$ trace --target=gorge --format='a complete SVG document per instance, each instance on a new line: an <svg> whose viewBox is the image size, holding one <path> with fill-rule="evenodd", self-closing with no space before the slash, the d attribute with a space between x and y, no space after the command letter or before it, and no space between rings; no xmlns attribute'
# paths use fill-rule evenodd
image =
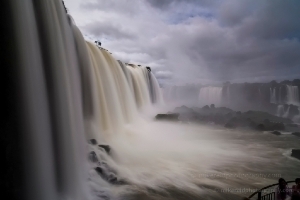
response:
<svg viewBox="0 0 300 200"><path fill-rule="evenodd" d="M248 188L254 190L281 177L292 179L299 175L300 161L291 156L292 149L299 148L299 137L289 134L277 135L249 130L242 131L198 124L165 122L154 120L155 115L172 107L172 101L185 100L189 103L228 105L237 109L259 109L286 117L293 118L299 115L295 110L299 101L299 81L279 83L253 84L227 84L223 86L195 87L179 90L175 87L163 92L168 95L164 100L161 89L150 67L117 61L112 53L91 41L86 40L70 15L68 15L60 0L11 0L1 2L3 14L1 22L1 49L0 62L3 70L1 74L3 97L3 105L0 147L3 154L4 163L0 172L4 198L15 200L96 200L141 199L145 200L202 199L240 199L250 192L230 190Z"/></svg>

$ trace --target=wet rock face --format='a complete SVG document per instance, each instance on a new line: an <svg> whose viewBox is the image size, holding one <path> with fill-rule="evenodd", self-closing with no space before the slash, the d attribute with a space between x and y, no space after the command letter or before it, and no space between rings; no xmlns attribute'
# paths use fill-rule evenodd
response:
<svg viewBox="0 0 300 200"><path fill-rule="evenodd" d="M274 131L270 133L273 133L271 134L277 135L281 135L281 132L277 131Z"/></svg>
<svg viewBox="0 0 300 200"><path fill-rule="evenodd" d="M178 121L179 114L175 113L171 113L169 114L157 114L155 118L156 120L160 120L173 121Z"/></svg>
<svg viewBox="0 0 300 200"><path fill-rule="evenodd" d="M225 128L234 129L237 127L234 123L230 122L226 123L224 126Z"/></svg>
<svg viewBox="0 0 300 200"><path fill-rule="evenodd" d="M105 150L106 153L109 154L111 150L110 146L108 145L98 145L101 149Z"/></svg>
<svg viewBox="0 0 300 200"><path fill-rule="evenodd" d="M299 113L298 106L293 105L289 105L290 109L289 110L289 116L288 117L292 118L297 115L299 115Z"/></svg>
<svg viewBox="0 0 300 200"><path fill-rule="evenodd" d="M107 168L99 163L100 166L96 167L95 170L101 177L103 179L112 184L116 185L120 185L129 184L126 181L119 178L118 177L115 172L109 171L111 170Z"/></svg>
<svg viewBox="0 0 300 200"><path fill-rule="evenodd" d="M93 151L89 153L89 159L92 163L93 161L94 163L99 161L95 152Z"/></svg>
<svg viewBox="0 0 300 200"><path fill-rule="evenodd" d="M260 124L256 126L256 130L261 131L265 131L265 127L264 124Z"/></svg>
<svg viewBox="0 0 300 200"><path fill-rule="evenodd" d="M296 158L300 160L300 149L293 149L292 152L291 156Z"/></svg>
<svg viewBox="0 0 300 200"><path fill-rule="evenodd" d="M93 145L97 145L97 141L95 139L91 139L90 141L89 139L89 143Z"/></svg>
<svg viewBox="0 0 300 200"><path fill-rule="evenodd" d="M251 111L244 112L238 111L236 112L228 108L224 107L216 107L212 104L211 106L205 106L201 108L195 107L191 108L184 106L178 107L172 112L178 114L179 114L179 120L183 122L190 122L216 124L225 126L227 128L238 128L242 127L256 130L265 131L278 131L285 130L285 124L291 124L292 122L290 119L278 117L269 113L265 112L257 111ZM161 114L155 117L158 118L163 119L167 119L171 116L167 116L171 113Z"/></svg>
<svg viewBox="0 0 300 200"><path fill-rule="evenodd" d="M299 137L300 137L300 132L294 132L291 134Z"/></svg>
<svg viewBox="0 0 300 200"><path fill-rule="evenodd" d="M94 169L99 175L102 179L110 183L110 184L119 185L128 184L128 182L124 180L121 179L118 175L117 171L110 166L108 164L103 158L99 159L96 152L100 150L101 151L106 152L107 155L110 155L111 151L111 147L108 145L100 144L102 145L98 145L99 149L96 148L95 151L91 151L88 156L89 160L93 163L94 163ZM93 146L99 143L94 139L91 140L89 140L89 144L90 144Z"/></svg>

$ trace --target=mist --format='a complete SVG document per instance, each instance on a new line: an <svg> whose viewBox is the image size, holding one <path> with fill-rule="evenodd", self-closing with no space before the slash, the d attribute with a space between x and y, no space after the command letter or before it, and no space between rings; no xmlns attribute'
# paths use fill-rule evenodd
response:
<svg viewBox="0 0 300 200"><path fill-rule="evenodd" d="M3 122L0 144L4 157L4 169L0 171L0 182L4 189L3 195L6 199L21 200L135 200L238 199L274 195L275 190L257 191L267 185L275 183L282 176L290 183L299 175L300 159L300 130L299 27L296 23L300 3L292 1L258 1L164 0L98 0L90 1L76 0L72 1L50 0L12 0L3 2L3 19L0 62L4 67L3 79L4 103Z"/></svg>

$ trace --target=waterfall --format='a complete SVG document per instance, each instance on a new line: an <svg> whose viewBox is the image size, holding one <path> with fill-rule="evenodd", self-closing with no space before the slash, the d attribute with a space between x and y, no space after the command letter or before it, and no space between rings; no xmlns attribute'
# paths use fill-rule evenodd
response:
<svg viewBox="0 0 300 200"><path fill-rule="evenodd" d="M147 76L148 70L145 68L139 67L133 64L129 64L131 65L127 65L127 69L128 69L131 75L132 79L133 88L135 96L135 101L138 107L139 108L140 108L149 104L151 100L150 98L149 89L149 81Z"/></svg>
<svg viewBox="0 0 300 200"><path fill-rule="evenodd" d="M20 119L20 134L16 134L22 139L22 151L18 152L24 160L24 182L26 186L23 199L38 200L70 199L75 200L90 199L90 190L86 184L89 169L87 165L86 148L88 139L96 139L104 143L115 135L124 134L123 127L137 119L138 109L151 105L151 98L153 103L162 103L161 92L157 81L153 74L144 67L130 66L125 66L116 61L109 52L85 41L81 33L74 23L71 17L67 16L60 0L41 0L37 1L27 0L11 0L6 2L4 7L9 15L5 23L9 24L6 31L10 47L6 53L9 58L8 66L15 74L14 79L20 97L15 107L19 109L17 115ZM22 177L18 177L19 183L23 183ZM16 191L22 188L11 188ZM12 133L3 133L7 135Z"/></svg>
<svg viewBox="0 0 300 200"><path fill-rule="evenodd" d="M162 92L160 88L157 80L152 72L149 73L151 89L150 91L151 91L152 102L155 104L163 104Z"/></svg>
<svg viewBox="0 0 300 200"><path fill-rule="evenodd" d="M293 121L297 123L300 123L300 114L298 115L294 116ZM299 113L300 113L300 106L298 109Z"/></svg>
<svg viewBox="0 0 300 200"><path fill-rule="evenodd" d="M278 105L277 107L277 111L276 115L279 117L283 116L285 112L284 111L284 105Z"/></svg>
<svg viewBox="0 0 300 200"><path fill-rule="evenodd" d="M276 89L275 88L271 89L273 88L270 88L270 103L272 103L276 104Z"/></svg>
<svg viewBox="0 0 300 200"><path fill-rule="evenodd" d="M227 88L227 104L229 105L231 101L231 97L230 88L230 84Z"/></svg>
<svg viewBox="0 0 300 200"><path fill-rule="evenodd" d="M220 106L222 102L222 87L214 87L211 86L207 87L202 87L200 90L199 97L199 101L202 103L200 104L206 105L215 104L216 106Z"/></svg>
<svg viewBox="0 0 300 200"><path fill-rule="evenodd" d="M287 85L287 103L291 104L298 105L300 104L299 97L299 91L298 86L295 86Z"/></svg>
<svg viewBox="0 0 300 200"><path fill-rule="evenodd" d="M284 102L282 100L282 87L280 85L279 92L279 103L280 103Z"/></svg>
<svg viewBox="0 0 300 200"><path fill-rule="evenodd" d="M10 36L10 42L14 44L7 53L10 58L16 64L6 67L12 67L16 73L14 80L18 80L18 92L20 96L17 103L18 110L21 122L20 133L22 140L22 151L18 152L24 159L24 179L18 177L20 183L24 183L26 192L22 193L22 199L43 200L50 200L63 198L77 200L87 199L87 189L84 183L87 170L84 163L84 157L85 135L84 135L82 86L80 82L80 63L77 58L81 52L76 51L76 45L72 29L61 2L57 0L50 1L13 0L6 2L8 12L11 16L7 22L10 26Z"/></svg>
<svg viewBox="0 0 300 200"><path fill-rule="evenodd" d="M286 111L284 112L283 117L287 118L289 116L290 106L288 106Z"/></svg>
<svg viewBox="0 0 300 200"><path fill-rule="evenodd" d="M121 131L118 128L122 127L123 124L132 121L136 109L133 98L131 95L130 88L125 76L118 62L105 50L100 49L93 44L87 41L87 46L91 60L93 73L92 74L92 79L96 81L94 86L95 90L95 97L94 102L96 102L95 109L98 116L96 116L96 126L105 133L106 131L108 135Z"/></svg>

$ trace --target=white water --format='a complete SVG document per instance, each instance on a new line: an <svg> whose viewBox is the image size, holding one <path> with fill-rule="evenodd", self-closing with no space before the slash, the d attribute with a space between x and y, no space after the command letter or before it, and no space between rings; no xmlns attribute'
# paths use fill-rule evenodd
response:
<svg viewBox="0 0 300 200"><path fill-rule="evenodd" d="M282 103L283 102L282 95L282 86L280 86L279 91L279 103Z"/></svg>
<svg viewBox="0 0 300 200"><path fill-rule="evenodd" d="M300 105L299 96L299 91L298 86L293 86L287 85L287 103L289 104Z"/></svg>
<svg viewBox="0 0 300 200"><path fill-rule="evenodd" d="M288 118L290 109L290 107L289 105L283 115L284 118Z"/></svg>
<svg viewBox="0 0 300 200"><path fill-rule="evenodd" d="M270 103L275 103L276 104L277 103L276 98L276 90L277 89L273 88L274 89L270 88Z"/></svg>
<svg viewBox="0 0 300 200"><path fill-rule="evenodd" d="M298 115L294 116L293 121L297 123L300 123L300 114ZM300 113L300 107L298 107L299 113Z"/></svg>
<svg viewBox="0 0 300 200"><path fill-rule="evenodd" d="M20 73L23 79L20 90L24 92L24 108L26 108L26 147L30 147L24 154L26 161L28 200L54 200L58 199L69 200L97 200L107 197L111 199L146 199L189 199L224 199L224 195L229 199L234 199L232 194L216 193L211 188L241 187L242 184L254 186L272 182L279 177L257 178L250 177L243 178L227 176L234 173L282 173L289 178L295 178L299 164L283 154L290 148L294 148L300 142L290 137L283 141L272 135L249 132L230 131L193 125L162 123L152 121L153 116L138 113L151 104L151 98L161 103L159 87L153 75L148 72L146 68L134 65L122 66L106 51L89 42L85 42L76 25L70 25L59 0L22 1L10 0L16 9L12 14L14 18L12 24L16 30L19 54L15 56L20 59ZM92 164L87 162L87 154L92 149L112 167L116 169L120 177L126 179L132 185L122 186L112 186L102 179L94 170ZM96 138L98 142L112 145L112 158L99 150L86 144L86 139ZM217 106L221 99L222 88L211 88L212 92L202 94L207 104L215 103ZM226 172L227 178L221 177L214 179L214 175ZM178 197L177 191L185 191L182 197ZM168 190L176 188L173 194Z"/></svg>
<svg viewBox="0 0 300 200"><path fill-rule="evenodd" d="M206 105L215 104L215 106L220 106L222 102L222 87L216 87L211 86L207 87L202 87L200 90L199 97L199 101L202 103L200 104Z"/></svg>
<svg viewBox="0 0 300 200"><path fill-rule="evenodd" d="M284 105L278 105L277 107L277 111L276 115L279 117L282 117L284 114Z"/></svg>

